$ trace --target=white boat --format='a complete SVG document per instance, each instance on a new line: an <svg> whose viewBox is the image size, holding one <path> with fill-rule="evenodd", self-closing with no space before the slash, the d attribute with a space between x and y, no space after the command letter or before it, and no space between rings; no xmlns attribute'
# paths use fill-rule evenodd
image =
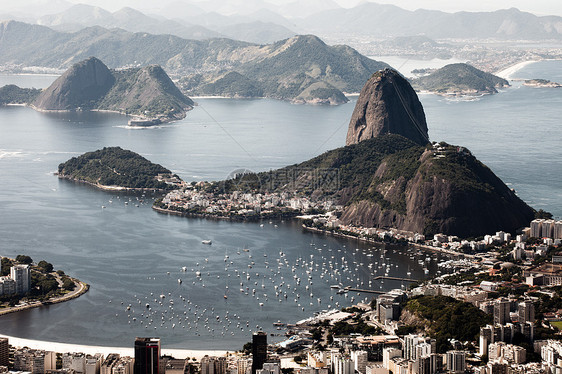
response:
<svg viewBox="0 0 562 374"><path fill-rule="evenodd" d="M202 244L212 245L210 244L212 244L212 240L208 239L206 240L202 240Z"/></svg>

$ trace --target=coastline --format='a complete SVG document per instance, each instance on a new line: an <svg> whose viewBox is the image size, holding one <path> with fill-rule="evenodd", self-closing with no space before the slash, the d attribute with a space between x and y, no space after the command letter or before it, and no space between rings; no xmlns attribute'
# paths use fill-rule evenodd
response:
<svg viewBox="0 0 562 374"><path fill-rule="evenodd" d="M36 301L23 305L11 307L4 309L0 309L0 316L5 315L10 313L14 313L29 309L40 307L45 305L56 304L71 300L77 298L82 295L89 291L89 285L74 278L73 280L78 289L56 298L50 299L44 302Z"/></svg>
<svg viewBox="0 0 562 374"><path fill-rule="evenodd" d="M117 353L121 355L134 357L133 341L131 341L131 347L113 347L73 344L29 339L21 338L0 334L1 338L8 338L10 345L17 347L27 347L32 349L36 349L48 351L53 351L59 353L67 353L80 352L93 355L100 352L106 356L111 353ZM235 351L217 350L206 350L186 349L162 348L162 355L170 355L178 359L182 359L194 357L199 360L206 355L213 356L224 356L228 352L233 352Z"/></svg>
<svg viewBox="0 0 562 374"><path fill-rule="evenodd" d="M330 230L325 230L306 226L303 224L302 226L304 230L320 234L330 235L331 236L349 239L354 239L359 241L366 242L373 244L387 245L391 245L394 243L388 243L376 241L365 237L356 236L343 234L344 233L334 232ZM455 251L443 248L435 247L417 243L408 242L406 245L415 247L416 248L430 251L439 252L449 255L454 256L462 256L468 258L474 258L478 256Z"/></svg>
<svg viewBox="0 0 562 374"><path fill-rule="evenodd" d="M69 176L59 174L59 172L53 173L60 179L68 180L74 182L87 184L102 190L107 191L136 191L138 192L155 191L163 192L167 190L153 188L135 188L116 186L110 186L102 185L98 183L95 183L84 180L73 178Z"/></svg>
<svg viewBox="0 0 562 374"><path fill-rule="evenodd" d="M526 61L520 62L501 70L494 73L495 75L499 77L507 80L511 80L512 75L513 75L520 70L525 67L531 64L541 61L542 60L530 60Z"/></svg>

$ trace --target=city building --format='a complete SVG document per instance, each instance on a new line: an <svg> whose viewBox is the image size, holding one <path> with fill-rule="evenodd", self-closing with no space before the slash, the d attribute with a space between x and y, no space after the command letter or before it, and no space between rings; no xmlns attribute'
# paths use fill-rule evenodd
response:
<svg viewBox="0 0 562 374"><path fill-rule="evenodd" d="M201 374L226 374L227 368L227 363L225 357L212 357L206 356L201 359Z"/></svg>
<svg viewBox="0 0 562 374"><path fill-rule="evenodd" d="M280 374L281 372L280 364L276 362L267 362L263 364L263 369L257 371L257 374Z"/></svg>
<svg viewBox="0 0 562 374"><path fill-rule="evenodd" d="M160 339L156 338L142 338L138 337L135 339L134 350L135 357L134 362L134 374L159 374L160 346Z"/></svg>
<svg viewBox="0 0 562 374"><path fill-rule="evenodd" d="M518 303L518 322L520 323L531 322L535 322L535 308L534 303L530 300L525 300Z"/></svg>
<svg viewBox="0 0 562 374"><path fill-rule="evenodd" d="M118 354L109 354L104 361L101 366L100 370L100 374L133 374L134 370L134 359L130 357L124 356L122 357Z"/></svg>
<svg viewBox="0 0 562 374"><path fill-rule="evenodd" d="M466 351L448 351L446 354L446 367L448 372L455 373L464 373L466 370Z"/></svg>
<svg viewBox="0 0 562 374"><path fill-rule="evenodd" d="M0 338L0 366L8 366L9 364L9 343L8 338Z"/></svg>
<svg viewBox="0 0 562 374"><path fill-rule="evenodd" d="M34 374L45 374L47 371L56 370L56 352L48 352L41 350L36 350L25 348L14 352L14 362L13 366L15 371L25 371Z"/></svg>
<svg viewBox="0 0 562 374"><path fill-rule="evenodd" d="M250 358L241 358L237 360L237 374L251 374L252 363L252 359Z"/></svg>
<svg viewBox="0 0 562 374"><path fill-rule="evenodd" d="M85 374L100 374L101 366L103 362L103 355L99 353L96 354L92 356L88 355L86 358L85 363Z"/></svg>
<svg viewBox="0 0 562 374"><path fill-rule="evenodd" d="M5 295L11 295L16 293L16 283L11 277L7 276L0 276L0 296Z"/></svg>
<svg viewBox="0 0 562 374"><path fill-rule="evenodd" d="M355 370L355 363L351 359L346 357L336 356L332 361L332 373L335 374L354 374Z"/></svg>
<svg viewBox="0 0 562 374"><path fill-rule="evenodd" d="M351 354L351 360L354 362L355 366L355 371L359 372L361 374L365 374L366 372L366 368L368 361L368 352L364 351L352 351Z"/></svg>
<svg viewBox="0 0 562 374"><path fill-rule="evenodd" d="M510 316L510 311L511 303L508 299L504 298L500 298L495 301L494 306L493 316L494 320L494 324L498 324L502 325L506 323L511 321Z"/></svg>
<svg viewBox="0 0 562 374"><path fill-rule="evenodd" d="M388 347L383 349L383 367L390 370L390 361L394 358L398 357L402 357L402 350L396 348Z"/></svg>
<svg viewBox="0 0 562 374"><path fill-rule="evenodd" d="M542 219L536 219L530 222L530 236L535 238L539 238L542 237L542 223L546 220Z"/></svg>
<svg viewBox="0 0 562 374"><path fill-rule="evenodd" d="M267 335L264 331L260 331L253 334L252 339L252 374L256 374L256 371L262 369L264 364L267 359Z"/></svg>
<svg viewBox="0 0 562 374"><path fill-rule="evenodd" d="M11 267L10 270L10 278L15 281L16 289L16 294L23 294L27 293L30 289L31 281L31 276L30 269L29 265L18 264Z"/></svg>

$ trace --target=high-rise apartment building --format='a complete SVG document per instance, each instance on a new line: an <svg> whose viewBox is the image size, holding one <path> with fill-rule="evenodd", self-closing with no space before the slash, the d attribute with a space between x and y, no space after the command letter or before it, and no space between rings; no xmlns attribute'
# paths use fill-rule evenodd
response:
<svg viewBox="0 0 562 374"><path fill-rule="evenodd" d="M160 346L160 339L156 338L142 338L138 337L135 339L134 350L135 354L134 367L134 374L159 374Z"/></svg>
<svg viewBox="0 0 562 374"><path fill-rule="evenodd" d="M493 314L494 320L494 324L498 324L502 325L510 322L510 309L511 303L508 299L504 298L500 298L495 301Z"/></svg>
<svg viewBox="0 0 562 374"><path fill-rule="evenodd" d="M9 345L8 338L0 338L0 366L5 366L7 367L9 363Z"/></svg>
<svg viewBox="0 0 562 374"><path fill-rule="evenodd" d="M464 373L466 370L466 351L448 351L446 355L447 365L447 371L453 373Z"/></svg>
<svg viewBox="0 0 562 374"><path fill-rule="evenodd" d="M518 303L518 322L520 323L531 322L535 322L535 310L534 303L530 300L524 300L524 301Z"/></svg>
<svg viewBox="0 0 562 374"><path fill-rule="evenodd" d="M16 284L16 294L24 294L28 292L30 288L31 282L31 278L30 269L29 265L18 264L11 267L10 270L10 278L14 280Z"/></svg>
<svg viewBox="0 0 562 374"><path fill-rule="evenodd" d="M262 369L264 364L267 359L267 334L261 331L260 332L254 333L252 339L252 374L256 374L256 371Z"/></svg>

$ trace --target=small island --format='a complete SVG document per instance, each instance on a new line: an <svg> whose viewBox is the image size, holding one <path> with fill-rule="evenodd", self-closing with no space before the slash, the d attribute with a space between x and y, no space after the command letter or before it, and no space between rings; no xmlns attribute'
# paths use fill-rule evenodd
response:
<svg viewBox="0 0 562 374"><path fill-rule="evenodd" d="M42 260L35 264L30 256L24 255L19 255L14 259L6 257L1 258L0 295L0 315L11 313L40 306L64 302L78 297L88 291L89 285L67 275L61 270L54 270L52 263Z"/></svg>
<svg viewBox="0 0 562 374"><path fill-rule="evenodd" d="M119 147L106 147L100 150L86 153L78 157L74 157L59 166L57 174L59 178L72 180L89 184L101 189L110 190L171 190L179 187L184 182L169 170L158 164L153 163L136 153Z"/></svg>
<svg viewBox="0 0 562 374"><path fill-rule="evenodd" d="M412 80L411 84L416 91L425 91L445 96L478 96L497 93L499 89L504 88L509 86L508 81L504 79L478 69L470 65L463 63L450 64L440 69L436 70L425 76Z"/></svg>
<svg viewBox="0 0 562 374"><path fill-rule="evenodd" d="M523 85L531 87L544 88L561 88L562 86L562 85L556 82L553 82L549 80L541 79L532 79L530 80L525 80L523 84Z"/></svg>
<svg viewBox="0 0 562 374"><path fill-rule="evenodd" d="M129 125L134 126L150 126L185 118L187 112L193 108L194 102L180 91L161 67L157 65L119 70L111 70L101 61L94 57L85 60L75 64L56 80L45 90L27 89L11 85L0 88L0 105L8 105L12 104L27 105L39 111L50 112L82 111L86 110L114 112L132 116Z"/></svg>

